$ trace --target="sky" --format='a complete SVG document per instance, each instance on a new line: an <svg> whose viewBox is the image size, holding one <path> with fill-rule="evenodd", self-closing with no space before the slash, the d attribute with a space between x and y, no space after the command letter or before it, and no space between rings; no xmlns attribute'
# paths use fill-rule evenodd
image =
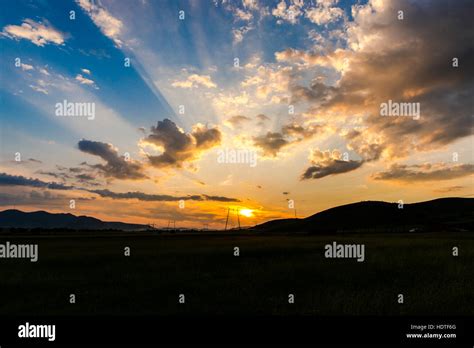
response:
<svg viewBox="0 0 474 348"><path fill-rule="evenodd" d="M178 227L223 228L229 212L229 227L252 225L277 218L304 217L335 206L365 200L411 203L443 197L471 197L473 192L474 36L472 1L309 0L221 0L155 1L149 0L1 1L0 26L1 79L0 96L0 209L42 210L92 216L109 221L135 222L165 227L173 220Z"/></svg>

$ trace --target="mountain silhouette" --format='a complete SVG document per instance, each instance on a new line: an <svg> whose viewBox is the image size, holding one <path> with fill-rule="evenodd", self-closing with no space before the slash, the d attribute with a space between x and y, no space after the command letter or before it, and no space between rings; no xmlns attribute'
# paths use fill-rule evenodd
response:
<svg viewBox="0 0 474 348"><path fill-rule="evenodd" d="M110 229L127 231L128 230L140 230L147 229L148 225L133 224L118 222L106 222L92 217L84 216L77 216L67 213L50 213L45 211L27 212L12 209L0 212L0 228L20 228L31 229L35 228L48 229L61 229L88 230L99 230Z"/></svg>
<svg viewBox="0 0 474 348"><path fill-rule="evenodd" d="M339 206L318 213L303 219L283 219L270 221L253 227L256 231L271 232L294 232L325 233L351 231L359 231L363 232L374 231L396 232L411 231L441 231L445 230L474 231L474 198L441 198L429 201L409 204L403 204L403 208L397 203L390 203L378 201L366 201Z"/></svg>

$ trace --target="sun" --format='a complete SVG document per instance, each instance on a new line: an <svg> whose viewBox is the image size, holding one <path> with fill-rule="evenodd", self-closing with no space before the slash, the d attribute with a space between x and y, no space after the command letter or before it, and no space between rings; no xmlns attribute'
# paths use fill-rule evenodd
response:
<svg viewBox="0 0 474 348"><path fill-rule="evenodd" d="M253 210L249 209L240 209L239 214L244 216L247 217L253 217Z"/></svg>

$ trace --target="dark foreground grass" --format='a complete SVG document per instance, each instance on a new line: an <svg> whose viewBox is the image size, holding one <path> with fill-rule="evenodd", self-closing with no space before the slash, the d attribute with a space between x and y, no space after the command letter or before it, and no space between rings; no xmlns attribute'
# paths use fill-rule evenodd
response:
<svg viewBox="0 0 474 348"><path fill-rule="evenodd" d="M470 233L425 233L421 234L405 234L322 236L200 235L130 236L88 236L0 237L0 243L39 243L39 261L0 259L0 315L22 314L35 315L66 314L81 315L100 314L213 315L217 314L270 315L400 315L455 315L474 314L474 235ZM324 245L331 242L365 244L366 261L360 263L353 259L324 259ZM457 257L452 257L452 246L458 246L461 254ZM182 292L186 297L186 304L178 304L178 296ZM131 257L124 257L124 246L131 246ZM405 304L397 304L397 294L404 294ZM288 304L288 293L295 294L295 304ZM70 293L76 294L76 304L69 304ZM234 246L240 247L240 257L233 256Z"/></svg>

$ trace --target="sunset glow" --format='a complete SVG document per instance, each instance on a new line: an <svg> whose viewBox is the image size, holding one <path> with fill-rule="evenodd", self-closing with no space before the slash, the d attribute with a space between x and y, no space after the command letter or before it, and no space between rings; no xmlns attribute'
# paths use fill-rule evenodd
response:
<svg viewBox="0 0 474 348"><path fill-rule="evenodd" d="M238 212L242 215L246 217L253 217L253 210L249 209L242 209Z"/></svg>

